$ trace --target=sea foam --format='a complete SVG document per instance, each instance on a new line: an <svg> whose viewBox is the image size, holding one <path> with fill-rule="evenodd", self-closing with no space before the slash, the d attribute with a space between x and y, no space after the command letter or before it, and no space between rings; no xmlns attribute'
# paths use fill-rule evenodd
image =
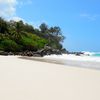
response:
<svg viewBox="0 0 100 100"><path fill-rule="evenodd" d="M77 56L73 54L67 54L57 55L53 55L47 56L49 55L45 56L43 57L45 58L51 59L54 60L52 59L57 60L70 60L79 61L83 61L96 62L100 62L100 57L90 56L94 54L95 53L88 53L90 52L86 53L87 54L92 54L89 56L84 55L80 56Z"/></svg>

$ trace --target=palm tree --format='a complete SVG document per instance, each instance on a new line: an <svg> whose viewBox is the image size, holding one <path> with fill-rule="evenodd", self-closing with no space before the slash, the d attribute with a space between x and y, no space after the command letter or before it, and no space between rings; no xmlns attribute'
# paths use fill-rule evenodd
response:
<svg viewBox="0 0 100 100"><path fill-rule="evenodd" d="M8 34L8 27L7 23L4 19L0 17L0 33L6 34L7 32Z"/></svg>

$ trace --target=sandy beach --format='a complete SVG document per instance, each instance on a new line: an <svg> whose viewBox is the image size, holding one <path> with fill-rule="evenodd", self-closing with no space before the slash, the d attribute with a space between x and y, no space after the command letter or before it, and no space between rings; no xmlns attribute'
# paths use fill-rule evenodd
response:
<svg viewBox="0 0 100 100"><path fill-rule="evenodd" d="M0 100L100 100L100 70L90 69L84 68L80 68L76 66L72 67L63 65L50 63L44 62L21 59L19 57L15 56L0 56Z"/></svg>

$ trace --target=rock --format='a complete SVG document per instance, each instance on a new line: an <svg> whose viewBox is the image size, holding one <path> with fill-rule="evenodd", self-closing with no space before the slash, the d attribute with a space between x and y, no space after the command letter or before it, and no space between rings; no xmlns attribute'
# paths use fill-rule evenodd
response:
<svg viewBox="0 0 100 100"><path fill-rule="evenodd" d="M68 51L64 48L61 50L62 54L69 54L69 51Z"/></svg>
<svg viewBox="0 0 100 100"><path fill-rule="evenodd" d="M84 54L85 53L80 52L76 52L75 54L76 56L80 56Z"/></svg>
<svg viewBox="0 0 100 100"><path fill-rule="evenodd" d="M0 51L0 55L8 56L8 52L2 51Z"/></svg>
<svg viewBox="0 0 100 100"><path fill-rule="evenodd" d="M26 52L21 52L17 53L18 55L31 57L33 56L34 57L41 57L41 55L39 53L31 51L24 51Z"/></svg>
<svg viewBox="0 0 100 100"><path fill-rule="evenodd" d="M42 57L47 54L46 53L45 49L40 49L42 50L39 50L33 54L37 54L41 56Z"/></svg>
<svg viewBox="0 0 100 100"><path fill-rule="evenodd" d="M46 47L42 49L35 52L34 51L30 51L16 52L8 52L0 51L0 55L14 55L27 56L32 57L30 56L38 57L42 57L46 55L57 54L55 55L60 55L61 53L61 51L56 49L54 49L48 46L46 46Z"/></svg>
<svg viewBox="0 0 100 100"><path fill-rule="evenodd" d="M14 55L27 56L32 57L30 56L38 57L42 57L46 55L49 55L54 54L59 55L63 53L60 51L60 50L52 48L49 46L45 46L44 48L35 52L33 51L27 51L29 50L20 52L16 52L12 53L14 52L11 52L7 53L9 52L0 51L0 55Z"/></svg>
<svg viewBox="0 0 100 100"><path fill-rule="evenodd" d="M9 51L8 55L14 55L14 53L10 52Z"/></svg>
<svg viewBox="0 0 100 100"><path fill-rule="evenodd" d="M37 57L41 57L41 55L39 54L35 54L32 56Z"/></svg>
<svg viewBox="0 0 100 100"><path fill-rule="evenodd" d="M46 46L45 45L44 49L39 50L35 53L38 54L40 54L42 56L54 54L58 55L62 54L60 50L51 48L52 47Z"/></svg>
<svg viewBox="0 0 100 100"><path fill-rule="evenodd" d="M45 46L44 49L46 50L50 50L53 49L49 46Z"/></svg>
<svg viewBox="0 0 100 100"><path fill-rule="evenodd" d="M30 51L28 52L26 52L26 56L33 56L34 54Z"/></svg>
<svg viewBox="0 0 100 100"><path fill-rule="evenodd" d="M80 56L85 54L82 52L69 52L69 54L73 54L77 56Z"/></svg>

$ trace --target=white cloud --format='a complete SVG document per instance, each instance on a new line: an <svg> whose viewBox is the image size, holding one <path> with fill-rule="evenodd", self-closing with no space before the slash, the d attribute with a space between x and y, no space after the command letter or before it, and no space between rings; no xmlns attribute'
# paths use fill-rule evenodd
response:
<svg viewBox="0 0 100 100"><path fill-rule="evenodd" d="M17 3L16 0L0 0L0 4L13 4Z"/></svg>
<svg viewBox="0 0 100 100"><path fill-rule="evenodd" d="M27 22L22 18L17 15L16 11L18 7L25 6L32 4L32 0L0 0L0 17L2 17L6 19L7 20L12 20L17 21L21 20L25 23Z"/></svg>
<svg viewBox="0 0 100 100"><path fill-rule="evenodd" d="M89 20L93 21L97 19L98 16L99 18L100 15L96 14L92 15L91 14L83 13L84 14L80 14L80 16Z"/></svg>
<svg viewBox="0 0 100 100"><path fill-rule="evenodd" d="M21 20L24 22L25 22L24 19L16 16L14 17L13 17L9 20L13 20L17 22Z"/></svg>
<svg viewBox="0 0 100 100"><path fill-rule="evenodd" d="M0 15L1 17L5 17L14 16L16 12L16 8L17 2L16 0L0 0Z"/></svg>

